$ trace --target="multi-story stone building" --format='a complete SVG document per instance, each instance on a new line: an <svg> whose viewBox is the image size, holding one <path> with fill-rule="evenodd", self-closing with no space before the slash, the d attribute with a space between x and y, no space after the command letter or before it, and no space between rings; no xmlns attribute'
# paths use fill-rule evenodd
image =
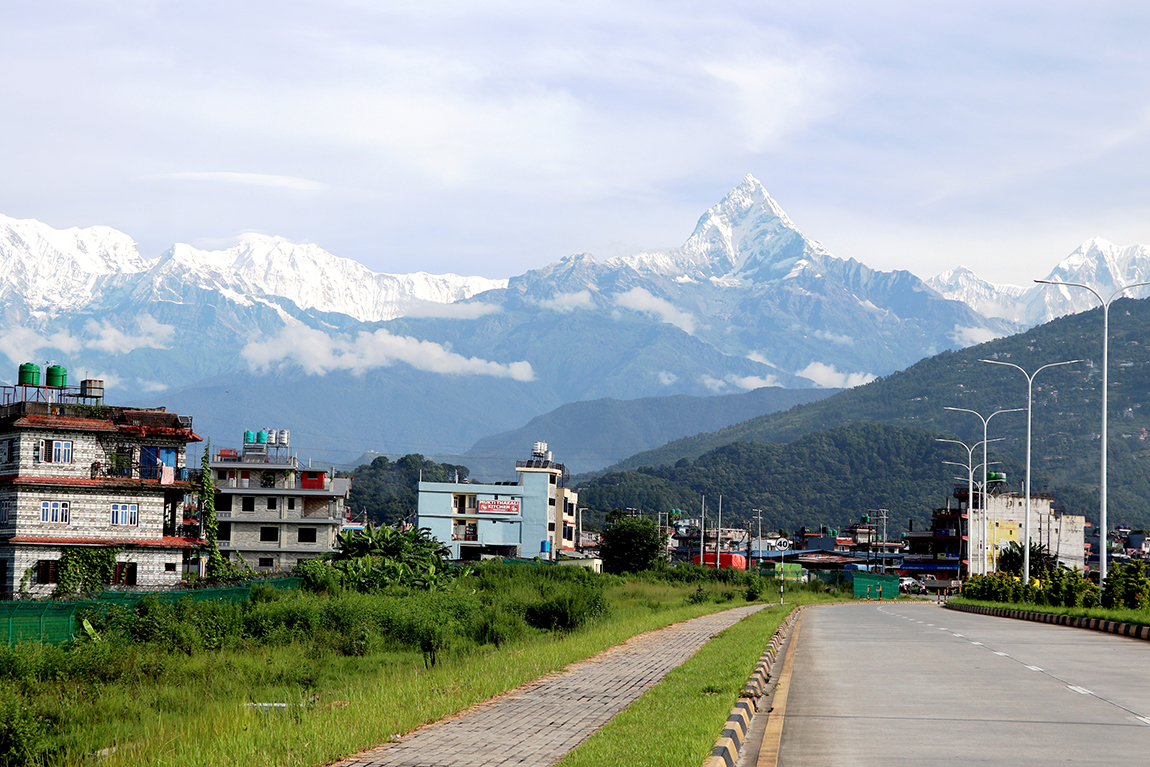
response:
<svg viewBox="0 0 1150 767"><path fill-rule="evenodd" d="M535 442L530 460L515 462L519 481L488 484L465 482L419 482L417 526L431 529L432 535L449 546L451 559L473 560L486 555L534 557L553 560L564 550L574 551L576 547L576 517L578 493L565 486L569 475L563 464L554 462L545 442Z"/></svg>
<svg viewBox="0 0 1150 767"><path fill-rule="evenodd" d="M345 502L350 490L350 479L333 477L334 471L300 466L296 456L290 453L290 433L286 430L246 431L242 450L226 449L216 452L209 461L216 483L216 511L218 523L218 544L222 553L234 562L240 557L254 569L264 571L289 570L298 562L333 550L345 519Z"/></svg>
<svg viewBox="0 0 1150 767"><path fill-rule="evenodd" d="M192 419L165 410L104 406L102 381L84 381L79 389L67 388L64 368L49 367L51 386L39 386L39 369L29 363L21 368L20 384L0 388L0 592L6 599L21 595L46 596L54 590L59 574L59 559L68 548L104 548L116 550L115 581L120 584L159 587L178 585L184 573L198 571L203 540L188 499L195 492L186 465L186 444L202 441L192 430Z"/></svg>

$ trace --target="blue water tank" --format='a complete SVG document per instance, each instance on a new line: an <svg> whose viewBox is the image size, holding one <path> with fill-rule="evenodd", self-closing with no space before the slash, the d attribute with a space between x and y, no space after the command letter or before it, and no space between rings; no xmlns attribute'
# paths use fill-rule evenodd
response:
<svg viewBox="0 0 1150 767"><path fill-rule="evenodd" d="M541 542L541 553L551 553L551 540L545 540Z"/></svg>

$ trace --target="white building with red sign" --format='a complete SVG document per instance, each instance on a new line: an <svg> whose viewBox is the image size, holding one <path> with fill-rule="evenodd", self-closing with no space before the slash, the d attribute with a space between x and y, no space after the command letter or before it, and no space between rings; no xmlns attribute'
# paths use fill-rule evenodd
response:
<svg viewBox="0 0 1150 767"><path fill-rule="evenodd" d="M568 473L564 466L553 461L545 443L536 442L530 460L516 462L517 481L489 484L465 482L419 482L417 526L429 528L432 534L450 548L452 560L474 560L486 555L554 559L564 550L575 551L577 493L566 487Z"/></svg>

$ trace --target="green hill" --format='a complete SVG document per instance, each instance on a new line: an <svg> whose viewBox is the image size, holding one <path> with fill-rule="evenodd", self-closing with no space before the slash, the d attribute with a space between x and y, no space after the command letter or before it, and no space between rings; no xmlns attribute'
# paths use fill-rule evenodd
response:
<svg viewBox="0 0 1150 767"><path fill-rule="evenodd" d="M984 413L1026 406L1026 380L1019 371L979 362L987 357L1014 363L1031 372L1048 363L1080 358L1084 363L1045 370L1035 380L1033 419L1034 490L1051 490L1068 509L1096 521L1100 455L1101 311L1093 311L1056 320L1025 333L925 359L910 368L827 399L746 421L715 432L674 441L656 450L640 453L596 475L577 478L583 487L600 487L607 477L645 467L665 467L641 471L645 476L666 479L659 471L673 469L683 459L723 463L723 447L737 442L784 443L851 424L881 423L920 430L973 443L982 439L982 422L973 415L943 410L946 406L972 409ZM1150 527L1146 498L1150 483L1150 409L1142 406L1150 393L1150 350L1146 330L1150 325L1150 301L1122 300L1111 308L1109 484L1111 523L1127 522L1138 527ZM1006 462L1015 488L1022 477L1026 445L1026 413L1002 414L991 420L989 436L1007 438L994 446L998 459ZM966 461L965 451L952 444L938 460ZM817 466L802 464L812 482L825 484L828 478ZM919 478L924 470L905 463L893 468ZM692 488L696 497L713 484L703 477ZM860 494L852 504L856 509L875 506Z"/></svg>

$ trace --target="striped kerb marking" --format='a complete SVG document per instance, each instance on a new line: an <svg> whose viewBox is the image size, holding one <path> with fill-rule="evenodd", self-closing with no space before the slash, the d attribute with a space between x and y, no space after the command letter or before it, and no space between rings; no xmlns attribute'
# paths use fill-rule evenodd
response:
<svg viewBox="0 0 1150 767"><path fill-rule="evenodd" d="M946 608L958 611L1046 623L1110 633L1146 641L1150 641L1150 626L1141 626L1095 618L1075 617L1003 608L992 608L977 606L960 605L947 603Z"/></svg>
<svg viewBox="0 0 1150 767"><path fill-rule="evenodd" d="M725 724L724 729L702 767L734 767L739 757L740 750L757 709L757 699L763 694L770 668L776 657L778 649L802 608L797 606L779 626L772 638L767 649L761 657Z"/></svg>

